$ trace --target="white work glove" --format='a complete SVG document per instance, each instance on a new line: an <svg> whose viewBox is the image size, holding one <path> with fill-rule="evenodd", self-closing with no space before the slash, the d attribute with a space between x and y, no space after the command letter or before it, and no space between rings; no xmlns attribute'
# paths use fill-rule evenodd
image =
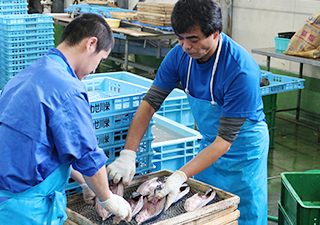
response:
<svg viewBox="0 0 320 225"><path fill-rule="evenodd" d="M96 195L95 194L89 187L85 182L84 184L80 184L81 188L82 188L83 198L86 204L92 205L96 204L95 203L94 199Z"/></svg>
<svg viewBox="0 0 320 225"><path fill-rule="evenodd" d="M98 200L101 206L109 212L115 215L114 220L113 218L113 223L118 223L122 220L127 220L125 221L130 222L132 217L132 214L130 204L122 197L118 195L110 193L111 195L111 197L105 201L104 202L100 202L100 200Z"/></svg>
<svg viewBox="0 0 320 225"><path fill-rule="evenodd" d="M126 186L130 183L135 173L136 169L136 161L135 163L136 157L136 152L131 150L130 150L125 149L120 152L120 155L114 162L107 166L107 171L108 175L112 181L116 184L122 179L122 183Z"/></svg>
<svg viewBox="0 0 320 225"><path fill-rule="evenodd" d="M156 198L160 199L166 196L167 196L167 198L165 210L167 210L175 200L177 197L180 191L180 188L183 183L187 181L188 178L184 172L177 170L173 173L173 174L169 176L165 183L165 185L163 189L155 196ZM150 194L148 197L149 200L152 199L154 194Z"/></svg>

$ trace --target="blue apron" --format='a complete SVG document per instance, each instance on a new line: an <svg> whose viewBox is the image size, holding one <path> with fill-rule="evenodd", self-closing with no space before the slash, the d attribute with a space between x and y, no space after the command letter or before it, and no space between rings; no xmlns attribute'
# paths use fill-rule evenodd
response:
<svg viewBox="0 0 320 225"><path fill-rule="evenodd" d="M41 183L20 193L14 193L0 189L0 197L9 198L0 204L0 220L2 224L12 224L35 225L62 225L67 218L66 212L66 197L64 189L70 174L70 165L61 165Z"/></svg>
<svg viewBox="0 0 320 225"><path fill-rule="evenodd" d="M238 207L240 211L239 225L267 225L267 158L269 146L269 135L267 125L265 121L258 122L247 119L243 125L236 139L231 146L228 152L223 155L214 163L205 170L194 176L196 179L204 182L221 189L240 196L240 203ZM221 107L214 101L213 94L213 79L219 58L222 42L222 38L220 34L220 41L215 63L214 63L210 85L211 97L212 101L195 98L188 93L188 88L192 58L190 58L189 65L186 89L190 106L196 122L198 129L204 138L200 141L200 151L210 145L216 139L221 113Z"/></svg>
<svg viewBox="0 0 320 225"><path fill-rule="evenodd" d="M0 190L0 199L8 199L0 203L0 221L4 224L43 225L62 225L67 218L66 211L66 204L67 202L65 192L64 190L70 175L70 165L61 165L53 172L41 183L20 193L13 193L8 191ZM70 69L60 56L53 54L49 55L54 58L67 69L70 74L72 74Z"/></svg>

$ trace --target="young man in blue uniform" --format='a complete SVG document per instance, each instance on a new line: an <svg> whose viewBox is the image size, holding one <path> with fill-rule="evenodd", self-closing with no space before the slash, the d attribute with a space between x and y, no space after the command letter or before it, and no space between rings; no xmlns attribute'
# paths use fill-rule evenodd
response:
<svg viewBox="0 0 320 225"><path fill-rule="evenodd" d="M201 150L194 159L189 162L169 177L164 188L157 197L161 198L168 195L167 209L178 194L181 184L191 177L240 196L239 208L240 212L239 225L267 225L267 158L269 146L269 134L263 111L263 104L260 89L261 74L259 66L246 50L222 32L221 8L214 0L179 0L174 7L171 18L173 28L178 37L179 45L175 46L167 55L160 66L153 84L139 107L130 127L125 146L118 159L107 167L107 171L111 179L117 182L122 178L123 182L129 182L135 170L134 164L127 163L128 159L135 158L135 153L153 115L159 108L166 97L180 82L186 93L198 128L203 137L200 146Z"/></svg>
<svg viewBox="0 0 320 225"><path fill-rule="evenodd" d="M115 221L125 220L129 221L131 217L130 205L121 197L111 193L108 186L108 180L105 165L107 158L102 149L98 147L95 131L93 126L89 102L85 86L81 81L89 74L94 72L99 63L107 58L114 44L114 40L111 29L102 17L94 14L84 14L71 21L63 32L60 43L57 48L49 50L47 54L13 77L4 88L0 97L0 164L2 168L0 172L0 220L2 224L62 224L66 219L66 197L64 191L70 172L71 167L82 174L88 185L98 198L101 205L108 211L115 215Z"/></svg>

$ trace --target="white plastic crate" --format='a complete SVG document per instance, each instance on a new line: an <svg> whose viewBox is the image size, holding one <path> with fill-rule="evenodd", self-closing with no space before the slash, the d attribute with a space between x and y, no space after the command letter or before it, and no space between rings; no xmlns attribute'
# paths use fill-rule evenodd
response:
<svg viewBox="0 0 320 225"><path fill-rule="evenodd" d="M152 132L155 138L151 145L154 152L154 154L152 162L155 167L154 171L158 171L164 169L166 169L174 171L180 168L188 162L195 157L199 150L199 142L203 136L199 132L193 129L187 127L168 118L156 114L152 117L155 122L152 128Z"/></svg>
<svg viewBox="0 0 320 225"><path fill-rule="evenodd" d="M161 106L157 113L158 114L171 119L184 125L190 128L195 128L195 122L189 104L186 94L181 89L175 88L165 100ZM98 73L89 75L86 79L88 80L93 78L102 77L112 77L121 80L129 82L133 84L137 84L145 87L150 88L153 82L153 80L128 72L113 72L111 73Z"/></svg>

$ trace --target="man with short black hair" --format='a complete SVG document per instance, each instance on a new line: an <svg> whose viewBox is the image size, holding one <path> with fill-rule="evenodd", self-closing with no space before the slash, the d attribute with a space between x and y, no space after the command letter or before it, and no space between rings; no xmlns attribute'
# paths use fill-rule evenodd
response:
<svg viewBox="0 0 320 225"><path fill-rule="evenodd" d="M269 134L263 110L263 103L260 91L260 85L261 75L259 65L247 51L222 32L222 21L220 5L212 0L179 0L174 7L171 17L171 23L179 42L166 56L159 69L153 84L140 105L130 126L124 149L120 153L120 157L107 167L108 174L115 183L121 181L128 183L135 170L135 164L123 163L135 158L135 153L153 115L160 107L166 97L180 82L188 97L190 107L194 116L197 127L203 138L200 144L200 151L197 156L181 168L173 173L167 180L165 186L156 197L161 198L167 196L167 209L178 195L181 184L191 177L240 196L239 210L240 214L239 225L267 225L267 158L269 146Z"/></svg>
<svg viewBox="0 0 320 225"><path fill-rule="evenodd" d="M122 220L131 221L131 209L129 203L119 196L112 194L108 186L108 179L105 166L107 158L103 150L98 147L96 135L93 125L86 88L81 81L89 74L94 72L99 63L107 58L114 44L112 32L106 21L101 16L88 13L80 16L69 23L62 35L61 42L57 47L50 50L41 58L14 76L3 89L0 98L0 164L2 168L0 172L0 220L2 224L40 224L62 224L66 219L66 198L64 189L70 174L71 167L82 174L88 185L98 198L101 205L108 211L115 215L115 222Z"/></svg>

